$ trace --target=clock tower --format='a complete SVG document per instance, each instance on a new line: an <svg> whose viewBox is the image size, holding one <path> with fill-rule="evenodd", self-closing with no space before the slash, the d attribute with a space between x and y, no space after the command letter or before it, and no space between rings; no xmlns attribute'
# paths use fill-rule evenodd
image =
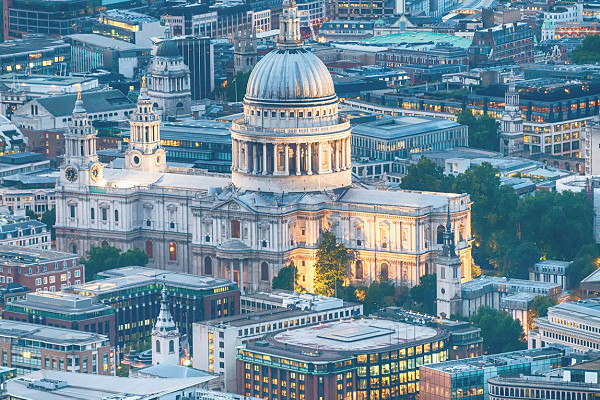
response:
<svg viewBox="0 0 600 400"><path fill-rule="evenodd" d="M96 150L96 135L89 120L81 98L81 93L79 90L72 115L72 120L68 129L65 135L65 151L64 162L61 168L61 180L66 180L67 184L90 185L102 178L102 166L98 162L98 158Z"/></svg>
<svg viewBox="0 0 600 400"><path fill-rule="evenodd" d="M165 172L167 167L166 162L166 153L162 146L160 136L160 120L153 106L147 90L145 76L142 80L141 88L136 110L132 116L130 122L130 139L129 146L125 154L125 169L146 171L147 172Z"/></svg>

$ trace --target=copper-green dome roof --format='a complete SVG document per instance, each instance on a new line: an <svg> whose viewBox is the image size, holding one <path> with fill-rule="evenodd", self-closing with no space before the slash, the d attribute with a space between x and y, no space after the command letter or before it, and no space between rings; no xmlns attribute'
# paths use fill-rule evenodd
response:
<svg viewBox="0 0 600 400"><path fill-rule="evenodd" d="M159 45L156 52L156 56L163 57L177 57L181 55L179 50L177 46L174 41L170 40L163 40Z"/></svg>

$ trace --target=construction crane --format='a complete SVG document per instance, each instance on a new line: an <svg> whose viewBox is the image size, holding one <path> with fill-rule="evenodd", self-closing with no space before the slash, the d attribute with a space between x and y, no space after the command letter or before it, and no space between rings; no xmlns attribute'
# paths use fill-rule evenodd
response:
<svg viewBox="0 0 600 400"><path fill-rule="evenodd" d="M308 24L311 32L312 38L314 41L318 41L318 39L315 33L314 28L312 22L310 18L310 14L309 10L299 10L298 13L302 21L308 21Z"/></svg>

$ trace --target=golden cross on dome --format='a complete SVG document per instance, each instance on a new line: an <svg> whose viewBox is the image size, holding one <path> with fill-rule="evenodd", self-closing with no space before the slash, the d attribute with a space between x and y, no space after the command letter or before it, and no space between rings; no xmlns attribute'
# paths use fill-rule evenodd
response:
<svg viewBox="0 0 600 400"><path fill-rule="evenodd" d="M146 88L146 80L145 76L143 77L142 78L141 87L144 88Z"/></svg>
<svg viewBox="0 0 600 400"><path fill-rule="evenodd" d="M77 94L77 100L81 100L81 90L79 87Z"/></svg>

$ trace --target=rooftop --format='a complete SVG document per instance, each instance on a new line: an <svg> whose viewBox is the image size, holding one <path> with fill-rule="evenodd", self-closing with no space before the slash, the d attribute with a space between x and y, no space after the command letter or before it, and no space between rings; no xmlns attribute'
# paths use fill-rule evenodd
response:
<svg viewBox="0 0 600 400"><path fill-rule="evenodd" d="M501 290L505 292L529 292L543 294L547 293L553 289L562 287L560 284L556 283L543 282L492 276L486 275L481 275L479 278L471 280L462 284L462 291L465 292L481 290L487 288L490 290Z"/></svg>
<svg viewBox="0 0 600 400"><path fill-rule="evenodd" d="M75 258L77 258L77 255L69 253L60 252L51 250L47 250L11 245L2 245L0 248L0 264L4 265L19 266L35 265L39 263L65 260Z"/></svg>
<svg viewBox="0 0 600 400"><path fill-rule="evenodd" d="M108 337L100 334L75 330L52 327L48 326L2 319L0 321L0 336L16 338L23 340L37 341L57 345L69 346L70 345L78 345L83 346L94 343L103 342L109 343Z"/></svg>
<svg viewBox="0 0 600 400"><path fill-rule="evenodd" d="M600 298L594 298L590 299L561 303L549 308L549 313L554 315L559 314L564 315L568 315L570 319L576 319L589 321L589 323L600 324Z"/></svg>
<svg viewBox="0 0 600 400"><path fill-rule="evenodd" d="M540 349L533 349L516 351L512 352L489 355L485 355L473 358L448 361L434 364L430 364L421 367L436 370L452 374L459 373L463 373L501 366L508 365L526 363L530 362L536 359L544 359L554 357L560 357L564 355L564 350L550 347Z"/></svg>
<svg viewBox="0 0 600 400"><path fill-rule="evenodd" d="M194 290L202 290L213 289L223 287L230 287L235 284L234 282L207 276L203 276L159 270L143 267L133 266L114 269L98 274L98 280L71 287L75 293L81 293L85 295L98 295L110 293L121 290L157 283L161 283L165 282L168 287L173 287L184 288Z"/></svg>
<svg viewBox="0 0 600 400"><path fill-rule="evenodd" d="M343 320L312 326L303 327L274 334L271 338L272 342L300 348L323 351L364 352L375 351L391 347L404 347L415 342L430 340L441 334L439 330L419 325L384 319L361 319L359 320Z"/></svg>
<svg viewBox="0 0 600 400"><path fill-rule="evenodd" d="M119 110L126 110L135 108L135 104L118 90L113 88L113 90L81 92L81 96L86 110L89 114ZM77 94L69 94L65 95L55 96L40 98L35 100L51 114L55 117L62 117L71 116L77 98Z"/></svg>
<svg viewBox="0 0 600 400"><path fill-rule="evenodd" d="M23 39L15 40L11 40L0 43L0 57L7 56L11 56L19 54L25 54L37 51L49 50L58 46L71 47L62 40L48 36L40 35L30 35Z"/></svg>
<svg viewBox="0 0 600 400"><path fill-rule="evenodd" d="M127 50L133 50L150 49L145 47L127 42L115 39L97 34L74 34L70 35L65 36L74 41L88 44L99 47L124 51Z"/></svg>
<svg viewBox="0 0 600 400"><path fill-rule="evenodd" d="M115 9L107 10L102 13L102 17L107 17L112 20L126 22L131 24L142 23L148 23L157 22L157 19L148 15L143 14L127 10Z"/></svg>
<svg viewBox="0 0 600 400"><path fill-rule="evenodd" d="M344 304L342 300L334 297L328 297L310 293L301 293L284 290L275 290L271 292L261 292L243 295L243 298L247 300L256 300L276 303L281 307L293 307L303 309L315 308L324 309L330 309L342 307Z"/></svg>
<svg viewBox="0 0 600 400"><path fill-rule="evenodd" d="M376 45L390 45L408 43L449 43L457 47L467 49L471 44L471 39L466 38L444 33L426 32L420 32L406 31L408 32L403 32L379 36L377 36L363 40L362 43Z"/></svg>
<svg viewBox="0 0 600 400"><path fill-rule="evenodd" d="M13 82L19 85L43 85L66 86L70 86L90 82L97 81L97 78L80 77L72 76L63 76L40 74L10 73L0 75L0 82L12 86Z"/></svg>
<svg viewBox="0 0 600 400"><path fill-rule="evenodd" d="M143 378L126 378L120 377L45 370L40 370L6 382L7 393L14 398L21 398L31 400L63 400L67 398L73 400L105 399L110 400L140 400L161 399L167 395L196 387L208 381L213 377L177 378L169 379ZM66 387L49 391L42 388L33 387L29 382L40 379L46 379L66 382Z"/></svg>
<svg viewBox="0 0 600 400"><path fill-rule="evenodd" d="M197 323L202 325L215 326L221 328L234 327L236 328L253 325L260 324L308 315L312 315L313 312L296 309L293 310L285 308L276 308L274 309L242 314L206 321Z"/></svg>
<svg viewBox="0 0 600 400"><path fill-rule="evenodd" d="M383 118L375 121L357 125L352 128L352 134L372 137L378 139L393 140L450 129L463 127L456 122L440 118L418 117L406 116L408 117Z"/></svg>
<svg viewBox="0 0 600 400"><path fill-rule="evenodd" d="M105 311L112 312L112 307L100 303L92 302L91 298L82 296L72 293L60 291L56 292L44 291L27 293L26 299L12 301L7 307L11 308L16 307L31 310L39 310L61 314L86 314L92 312L98 312Z"/></svg>

